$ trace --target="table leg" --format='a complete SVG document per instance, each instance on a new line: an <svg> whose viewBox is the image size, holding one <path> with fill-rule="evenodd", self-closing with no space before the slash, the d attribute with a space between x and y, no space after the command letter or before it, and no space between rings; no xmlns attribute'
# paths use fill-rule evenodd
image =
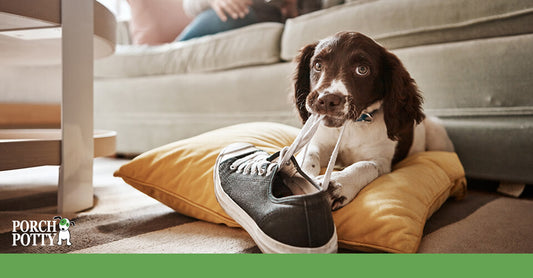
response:
<svg viewBox="0 0 533 278"><path fill-rule="evenodd" d="M93 23L94 4L92 0L62 0L61 4L62 28L62 132L61 163L59 177L58 200L58 213L76 212L93 206L93 154L94 150L93 131Z"/></svg>

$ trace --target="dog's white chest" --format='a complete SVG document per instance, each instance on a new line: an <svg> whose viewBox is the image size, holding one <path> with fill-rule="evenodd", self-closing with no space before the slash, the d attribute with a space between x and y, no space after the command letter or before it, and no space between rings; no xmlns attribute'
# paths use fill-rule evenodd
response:
<svg viewBox="0 0 533 278"><path fill-rule="evenodd" d="M65 231L60 231L58 234L58 238L61 239L65 240L66 239L70 239L70 232L67 230L63 230Z"/></svg>
<svg viewBox="0 0 533 278"><path fill-rule="evenodd" d="M341 142L336 164L342 167L348 166L359 161L373 160L376 158L383 158L392 159L395 149L396 143L388 138L385 124L381 117L376 117L372 123L365 123L349 121L347 122ZM319 146L319 148L327 153L331 153L336 143L340 133L340 128L329 128L324 126L320 126L317 132L315 139L313 143Z"/></svg>

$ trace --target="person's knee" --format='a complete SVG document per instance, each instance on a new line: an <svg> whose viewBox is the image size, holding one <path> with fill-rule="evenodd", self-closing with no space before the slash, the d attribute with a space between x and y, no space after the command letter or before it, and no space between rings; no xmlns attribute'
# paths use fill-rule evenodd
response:
<svg viewBox="0 0 533 278"><path fill-rule="evenodd" d="M215 12L214 10L210 9L205 11L200 14L187 26L176 40L179 41L183 41L188 40L194 38L226 31L232 30L259 22L255 13L251 10L244 18L240 18L236 19L230 18L226 21L222 21Z"/></svg>

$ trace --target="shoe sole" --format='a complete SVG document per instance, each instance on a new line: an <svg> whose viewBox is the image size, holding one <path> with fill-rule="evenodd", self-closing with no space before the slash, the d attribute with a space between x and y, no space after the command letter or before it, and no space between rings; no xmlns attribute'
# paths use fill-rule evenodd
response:
<svg viewBox="0 0 533 278"><path fill-rule="evenodd" d="M236 203L228 196L221 186L218 168L219 163L224 156L230 154L238 155L239 152L246 153L248 148L255 148L249 144L232 144L222 151L217 158L213 173L215 188L215 194L218 201L226 213L238 223L246 230L263 253L336 253L338 248L336 228L335 229L332 237L325 245L318 247L301 247L293 246L283 243L272 238L263 232L252 218Z"/></svg>

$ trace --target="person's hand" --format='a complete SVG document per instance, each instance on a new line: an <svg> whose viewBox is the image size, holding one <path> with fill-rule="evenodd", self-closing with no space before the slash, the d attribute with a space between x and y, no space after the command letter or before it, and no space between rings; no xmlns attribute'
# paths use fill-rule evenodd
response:
<svg viewBox="0 0 533 278"><path fill-rule="evenodd" d="M227 21L229 15L232 19L244 18L249 12L249 7L252 3L252 0L211 0L210 3L211 6L218 16L223 22Z"/></svg>

